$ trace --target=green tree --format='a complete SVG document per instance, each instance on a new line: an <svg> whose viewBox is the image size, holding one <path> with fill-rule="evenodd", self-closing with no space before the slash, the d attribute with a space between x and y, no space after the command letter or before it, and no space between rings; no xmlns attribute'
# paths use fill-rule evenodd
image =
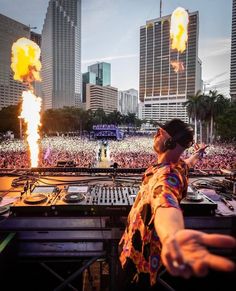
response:
<svg viewBox="0 0 236 291"><path fill-rule="evenodd" d="M225 109L229 106L229 101L225 98L223 94L218 93L218 91L216 90L210 90L208 95L205 96L205 103L206 109L208 113L207 116L209 116L210 122L210 143L213 143L214 135L214 121L217 116Z"/></svg>
<svg viewBox="0 0 236 291"><path fill-rule="evenodd" d="M61 109L49 109L45 111L42 116L42 131L48 134L52 133L59 132L63 131L62 124L64 122L63 118L63 114Z"/></svg>
<svg viewBox="0 0 236 291"><path fill-rule="evenodd" d="M236 141L236 102L229 104L228 108L226 110L222 111L222 113L216 117L216 127L217 133L220 137L222 140L231 141L233 140Z"/></svg>
<svg viewBox="0 0 236 291"><path fill-rule="evenodd" d="M194 132L195 132L194 136L195 144L197 141L197 122L199 115L199 111L200 105L202 98L202 94L200 90L198 90L196 94L192 96L188 96L187 98L188 100L183 103L183 106L186 107L189 118L192 118L194 121Z"/></svg>
<svg viewBox="0 0 236 291"><path fill-rule="evenodd" d="M92 110L90 109L86 111L85 110L84 117L84 126L85 130L90 131L92 130L92 126L95 124L94 121L94 114Z"/></svg>
<svg viewBox="0 0 236 291"><path fill-rule="evenodd" d="M103 109L99 108L94 112L94 123L97 124L105 124L107 120L105 111Z"/></svg>
<svg viewBox="0 0 236 291"><path fill-rule="evenodd" d="M8 131L12 131L14 134L14 135L19 137L20 135L20 120L19 118L21 110L21 103L16 104L18 105L11 105L7 107L2 108L0 112L0 132L4 133Z"/></svg>
<svg viewBox="0 0 236 291"><path fill-rule="evenodd" d="M122 123L122 114L118 111L116 110L108 114L107 119L108 123L112 124L119 125Z"/></svg>

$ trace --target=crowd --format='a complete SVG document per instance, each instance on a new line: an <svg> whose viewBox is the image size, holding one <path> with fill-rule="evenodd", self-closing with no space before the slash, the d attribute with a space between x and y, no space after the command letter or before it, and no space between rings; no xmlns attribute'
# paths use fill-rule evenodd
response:
<svg viewBox="0 0 236 291"><path fill-rule="evenodd" d="M53 167L57 166L58 161L72 161L79 167L92 167L96 166L97 160L97 155L99 148L97 141L91 141L86 138L74 137L47 137L42 139L40 146L41 150L39 161L39 167ZM14 139L16 140L6 140L0 143L0 168L28 168L30 164L29 158L29 154L27 151L26 143L23 141Z"/></svg>
<svg viewBox="0 0 236 291"><path fill-rule="evenodd" d="M153 141L151 137L129 137L122 141L116 142L112 141L109 143L110 153L110 157L112 161L118 163L119 167L138 168L142 167L146 168L148 165L156 163L156 157L153 151ZM225 144L220 144L210 145L206 150L205 158L199 161L195 167L197 169L203 170L205 169L210 170L221 169L219 168L236 169L236 158L235 145L229 143ZM185 151L182 158L187 158L195 151L194 146Z"/></svg>
<svg viewBox="0 0 236 291"><path fill-rule="evenodd" d="M51 167L56 166L58 161L72 161L79 167L96 167L101 158L101 154L99 157L99 149L101 151L101 142L97 141L92 141L86 138L65 136L58 136L56 137L47 137L42 139L40 146L41 151L39 165L41 167ZM107 149L107 158L110 164L117 163L119 168L145 168L152 164L156 164L156 157L153 150L153 140L151 136L146 137L140 136L130 136L123 140L119 141L109 141ZM196 164L195 169L206 170L214 170L222 168L231 169L236 169L236 160L235 145L227 143L229 144L217 144L211 145L207 148L205 157ZM5 140L0 143L0 168L25 168L29 167L29 154L27 151L26 142L15 139L13 140ZM194 147L192 147L184 152L184 159L190 156L194 150Z"/></svg>
<svg viewBox="0 0 236 291"><path fill-rule="evenodd" d="M198 163L195 165L195 169L199 169L202 170L207 169L211 170L216 169L235 169L236 167L236 145L228 143L228 144L223 143L219 143L217 144L209 145L206 151L204 158L200 159ZM193 152L194 148L193 147L186 151L185 155L188 156Z"/></svg>
<svg viewBox="0 0 236 291"><path fill-rule="evenodd" d="M109 141L109 148L110 158L113 163L118 163L119 167L130 168L145 168L152 164L156 163L156 156L153 150L153 141L152 137L129 137L124 140L118 142L114 141Z"/></svg>

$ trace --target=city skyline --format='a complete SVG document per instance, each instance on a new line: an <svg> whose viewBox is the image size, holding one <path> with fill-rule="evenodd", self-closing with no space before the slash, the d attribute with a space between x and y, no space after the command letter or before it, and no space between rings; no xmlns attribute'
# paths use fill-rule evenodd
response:
<svg viewBox="0 0 236 291"><path fill-rule="evenodd" d="M123 0L90 0L82 1L82 72L86 72L89 65L98 62L107 62L111 63L111 85L121 90L126 90L130 88L139 89L139 36L140 26L145 25L146 21L160 16L159 5L159 0L131 0L127 1ZM203 79L206 85L206 89L216 89L228 96L229 92L230 60L231 34L232 4L232 0L211 0L207 1L201 0L175 0L169 1L163 1L162 16L171 14L176 7L181 6L190 11L190 12L199 11L199 56L202 61L202 65ZM24 0L14 0L14 3L5 0L1 0L0 7L0 13L32 27L37 26L36 32L41 33L43 23L45 16L49 0L36 0L32 1Z"/></svg>

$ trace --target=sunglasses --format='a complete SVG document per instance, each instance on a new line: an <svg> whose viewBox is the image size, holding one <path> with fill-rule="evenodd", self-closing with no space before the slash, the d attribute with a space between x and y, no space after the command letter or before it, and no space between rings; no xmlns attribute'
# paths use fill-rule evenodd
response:
<svg viewBox="0 0 236 291"><path fill-rule="evenodd" d="M164 130L162 128L158 128L155 134L155 136L160 136L160 135Z"/></svg>

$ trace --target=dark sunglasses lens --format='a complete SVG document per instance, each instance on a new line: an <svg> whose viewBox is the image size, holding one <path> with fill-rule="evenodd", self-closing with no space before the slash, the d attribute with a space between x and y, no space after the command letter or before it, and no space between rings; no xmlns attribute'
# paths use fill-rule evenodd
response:
<svg viewBox="0 0 236 291"><path fill-rule="evenodd" d="M156 134L159 135L160 133L160 128L158 128Z"/></svg>

